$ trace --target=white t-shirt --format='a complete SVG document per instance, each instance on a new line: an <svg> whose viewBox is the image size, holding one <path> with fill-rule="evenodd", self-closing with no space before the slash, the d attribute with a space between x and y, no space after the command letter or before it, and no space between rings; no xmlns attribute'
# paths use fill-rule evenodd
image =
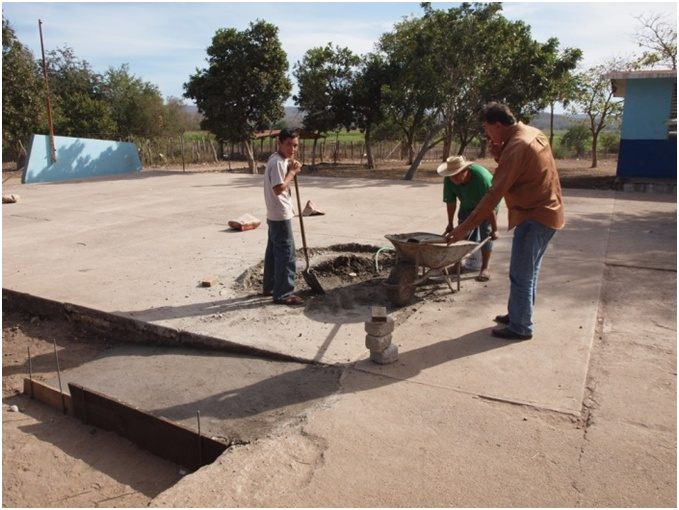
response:
<svg viewBox="0 0 679 510"><path fill-rule="evenodd" d="M288 220L294 217L295 213L289 188L278 196L273 189L276 186L283 183L287 172L288 161L275 151L268 159L264 176L264 190L265 202L267 210L267 219L274 221L281 221Z"/></svg>

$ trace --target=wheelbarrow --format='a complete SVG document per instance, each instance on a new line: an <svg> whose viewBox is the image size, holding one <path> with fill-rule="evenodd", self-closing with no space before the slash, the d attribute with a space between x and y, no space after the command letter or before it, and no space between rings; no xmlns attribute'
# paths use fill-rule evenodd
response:
<svg viewBox="0 0 679 510"><path fill-rule="evenodd" d="M461 262L478 251L488 241L489 237L479 243L472 241L463 240L449 246L445 237L440 235L420 232L389 235L385 236L393 245L397 254L396 262L384 284L389 301L396 306L405 306L410 302L415 292L415 287L434 276L442 275L451 291L455 294L450 278L449 268L456 265L457 291L460 291L460 270Z"/></svg>

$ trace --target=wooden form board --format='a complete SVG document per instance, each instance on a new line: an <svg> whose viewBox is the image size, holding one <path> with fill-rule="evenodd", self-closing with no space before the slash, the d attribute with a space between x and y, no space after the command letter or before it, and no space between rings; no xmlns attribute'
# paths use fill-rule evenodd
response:
<svg viewBox="0 0 679 510"><path fill-rule="evenodd" d="M229 445L202 435L190 429L162 418L156 417L146 412L94 391L73 383L68 383L70 395L61 392L57 389L39 382L24 379L24 393L43 403L77 417L85 423L93 425L102 429L112 431L130 440L138 446L159 456L193 471L213 462L227 449Z"/></svg>

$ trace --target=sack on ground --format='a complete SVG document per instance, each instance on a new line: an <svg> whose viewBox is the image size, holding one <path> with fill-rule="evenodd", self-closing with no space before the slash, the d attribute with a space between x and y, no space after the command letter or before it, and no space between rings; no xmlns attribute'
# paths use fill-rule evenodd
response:
<svg viewBox="0 0 679 510"><path fill-rule="evenodd" d="M261 223L259 219L249 214L245 214L237 219L228 222L228 226L232 229L241 231L245 231L254 229L258 227Z"/></svg>
<svg viewBox="0 0 679 510"><path fill-rule="evenodd" d="M302 212L303 217L304 216L323 215L326 213L320 209L316 204L311 201L308 201L305 207Z"/></svg>

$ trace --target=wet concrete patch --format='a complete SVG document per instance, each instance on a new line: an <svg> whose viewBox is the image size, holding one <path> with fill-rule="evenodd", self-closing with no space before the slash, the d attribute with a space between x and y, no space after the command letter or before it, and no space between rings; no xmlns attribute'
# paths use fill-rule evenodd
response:
<svg viewBox="0 0 679 510"><path fill-rule="evenodd" d="M66 392L69 381L101 393L134 407L197 431L199 412L201 433L229 444L250 442L264 436L280 426L299 419L311 408L322 405L324 400L338 392L342 368L290 362L275 361L228 353L199 351L192 349L135 345L123 345L109 349L96 360L61 374L61 384ZM46 382L54 387L60 385L56 379Z"/></svg>

